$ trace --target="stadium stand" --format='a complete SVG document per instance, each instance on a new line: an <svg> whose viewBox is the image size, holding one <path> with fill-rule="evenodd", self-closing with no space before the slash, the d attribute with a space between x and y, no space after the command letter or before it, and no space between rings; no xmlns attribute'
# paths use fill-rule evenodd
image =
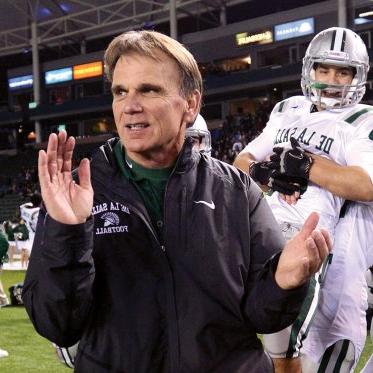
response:
<svg viewBox="0 0 373 373"><path fill-rule="evenodd" d="M0 198L0 221L2 222L6 220L11 220L15 218L19 213L19 208L20 204L24 201L23 197L15 194L9 194Z"/></svg>

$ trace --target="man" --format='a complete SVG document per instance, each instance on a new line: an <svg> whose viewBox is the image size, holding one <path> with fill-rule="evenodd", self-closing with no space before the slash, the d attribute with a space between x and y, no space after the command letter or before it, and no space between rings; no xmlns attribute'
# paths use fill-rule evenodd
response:
<svg viewBox="0 0 373 373"><path fill-rule="evenodd" d="M191 137L193 140L197 150L199 150L211 156L211 135L208 129L207 124L205 120L200 113L198 114L192 126L186 129L186 137Z"/></svg>
<svg viewBox="0 0 373 373"><path fill-rule="evenodd" d="M9 246L8 240L6 238L4 234L0 231L0 308L9 305L9 301L7 296L4 290L3 285L1 280L1 276L3 264L7 259L8 255L7 254ZM0 351L0 355L1 357L1 353Z"/></svg>
<svg viewBox="0 0 373 373"><path fill-rule="evenodd" d="M22 269L26 269L28 264L29 259L29 255L31 250L29 239L29 231L27 227L23 218L21 217L19 220L18 224L15 226L13 230L14 236L16 240L16 252L20 252L21 260L21 267Z"/></svg>
<svg viewBox="0 0 373 373"><path fill-rule="evenodd" d="M193 147L197 150L210 155L211 151L211 136L207 126L207 124L202 115L198 114L192 126L186 129L185 134L186 138L189 137L193 140ZM76 344L70 347L61 347L54 344L56 354L60 362L69 367L72 368L74 367L74 363L78 350L78 342Z"/></svg>
<svg viewBox="0 0 373 373"><path fill-rule="evenodd" d="M367 233L373 231L373 207L359 203L349 203L345 212L337 224L333 254L333 261L326 275L326 279L320 293L320 302L302 349L302 373L311 373L322 371L327 373L332 372L341 372L346 373L353 372L365 345L367 332L366 310L368 305L365 275L366 269L373 265L373 242L366 237Z"/></svg>
<svg viewBox="0 0 373 373"><path fill-rule="evenodd" d="M6 220L8 221L4 221L3 225L5 233L6 234L9 245L8 252L9 265L13 267L14 257L14 256L16 252L16 241L14 235L14 228L17 226L10 220Z"/></svg>
<svg viewBox="0 0 373 373"><path fill-rule="evenodd" d="M41 197L38 193L34 193L31 197L29 202L20 205L20 213L22 220L23 220L28 232L28 238L22 241L21 267L27 268L29 257L31 252L34 239L37 221L40 208Z"/></svg>
<svg viewBox="0 0 373 373"><path fill-rule="evenodd" d="M262 134L250 143L235 160L234 165L249 173L253 179L274 191L267 199L274 214L286 238L290 238L297 232L310 211L316 210L320 215L320 226L328 229L333 235L344 199L366 201L373 201L373 117L370 106L358 104L364 94L369 62L366 48L360 37L352 31L344 28L333 27L317 34L311 42L304 57L301 83L304 96L292 97L276 105ZM313 283L310 301L305 304L299 317L293 327L276 334L264 337L266 347L275 360L276 372L300 371L300 360L290 358L297 357L317 303L324 267ZM267 157L271 157L271 161L267 162Z"/></svg>
<svg viewBox="0 0 373 373"><path fill-rule="evenodd" d="M78 179L73 180L70 168L75 141L64 132L50 135L47 151L39 152L39 177L45 210L41 210L23 294L24 303L37 331L60 346L70 346L80 340L74 368L76 372L237 372L241 371L270 372L273 366L255 333L279 330L294 320L307 289L308 280L328 254L331 244L326 230L315 230L318 214L312 214L299 234L280 251L284 243L270 211L256 185L236 169L192 149L192 141L185 138L185 127L194 122L200 108L202 81L196 62L190 53L178 42L157 32L135 31L122 34L112 41L105 53L106 76L112 85L114 117L120 139L109 140L91 161L82 160L77 171ZM243 207L246 214L236 214Z"/></svg>
<svg viewBox="0 0 373 373"><path fill-rule="evenodd" d="M5 293L1 279L1 275L3 263L7 258L7 253L9 245L9 244L4 234L0 231L0 308L9 305L9 301ZM7 351L0 348L0 358L6 357L9 355Z"/></svg>

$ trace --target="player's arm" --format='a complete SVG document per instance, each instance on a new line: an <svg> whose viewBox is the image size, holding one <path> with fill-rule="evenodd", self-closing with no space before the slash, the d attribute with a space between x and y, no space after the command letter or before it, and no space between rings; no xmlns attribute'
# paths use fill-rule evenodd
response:
<svg viewBox="0 0 373 373"><path fill-rule="evenodd" d="M330 160L320 156L312 154L313 163L310 170L309 179L314 183L329 191L334 194L349 200L366 202L373 201L373 184L369 175L362 167L356 166L342 166Z"/></svg>
<svg viewBox="0 0 373 373"><path fill-rule="evenodd" d="M373 126L370 114L364 121L357 125L355 131L346 142L346 148L345 157L346 165L339 165L331 161L320 156L312 155L314 161L310 173L310 180L331 192L346 199L357 201L368 202L373 201Z"/></svg>
<svg viewBox="0 0 373 373"><path fill-rule="evenodd" d="M249 168L251 164L252 163L257 161L257 159L249 152L241 151L237 156L232 165L238 168L247 174L249 174Z"/></svg>
<svg viewBox="0 0 373 373"><path fill-rule="evenodd" d="M268 122L266 127L261 134L249 143L237 156L233 163L234 166L240 169L251 177L255 181L256 181L263 191L268 190L268 186L271 170L267 166L266 158L272 153L274 133L272 126Z"/></svg>
<svg viewBox="0 0 373 373"><path fill-rule="evenodd" d="M240 169L247 174L248 174L249 170L249 167L252 162L256 162L257 161L255 157L249 152L247 152L241 151L237 156L232 164L236 167Z"/></svg>
<svg viewBox="0 0 373 373"><path fill-rule="evenodd" d="M236 158L233 164L236 167L240 169L247 174L259 185L261 189L265 192L269 190L268 184L270 179L271 169L266 166L268 162L264 161L259 163L254 156L250 152L246 152L242 151Z"/></svg>

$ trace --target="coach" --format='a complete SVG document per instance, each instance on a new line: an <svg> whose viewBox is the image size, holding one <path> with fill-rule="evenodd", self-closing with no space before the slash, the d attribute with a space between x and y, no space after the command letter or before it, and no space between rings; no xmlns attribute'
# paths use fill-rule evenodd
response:
<svg viewBox="0 0 373 373"><path fill-rule="evenodd" d="M23 297L26 308L37 332L61 346L70 346L80 340L75 372L124 372L128 373L157 372L221 372L272 372L273 367L256 334L278 331L293 322L305 297L309 278L318 268L330 249L328 232L314 230L319 216L311 214L300 233L285 246L281 234L269 208L255 183L237 169L192 149L192 145L185 137L185 130L194 120L200 110L202 81L195 59L180 43L158 32L139 31L124 33L113 40L104 54L107 79L112 83L113 111L119 137L108 141L90 161L83 159L73 181L71 166L75 140L64 132L50 135L47 150L39 152L39 176L45 210L40 213L34 246L25 282Z"/></svg>

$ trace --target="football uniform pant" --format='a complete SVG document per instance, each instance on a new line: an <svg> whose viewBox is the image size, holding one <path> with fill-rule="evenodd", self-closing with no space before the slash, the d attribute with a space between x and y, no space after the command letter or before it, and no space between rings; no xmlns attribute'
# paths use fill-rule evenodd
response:
<svg viewBox="0 0 373 373"><path fill-rule="evenodd" d="M352 342L346 339L340 340L335 343L327 348L322 357L320 361L317 364L305 355L301 354L302 373L348 373L352 372L355 364L355 351L354 346Z"/></svg>
<svg viewBox="0 0 373 373"><path fill-rule="evenodd" d="M315 314L319 299L321 285L325 276L329 264L331 260L331 254L329 254L318 272L310 279L310 283L307 295L296 321L290 326L278 332L270 334L264 334L263 339L266 350L272 358L291 358L299 356L300 349L302 346L302 341L306 338L309 327ZM286 240L290 240L296 233L300 231L301 226L289 223L281 222L279 224Z"/></svg>

